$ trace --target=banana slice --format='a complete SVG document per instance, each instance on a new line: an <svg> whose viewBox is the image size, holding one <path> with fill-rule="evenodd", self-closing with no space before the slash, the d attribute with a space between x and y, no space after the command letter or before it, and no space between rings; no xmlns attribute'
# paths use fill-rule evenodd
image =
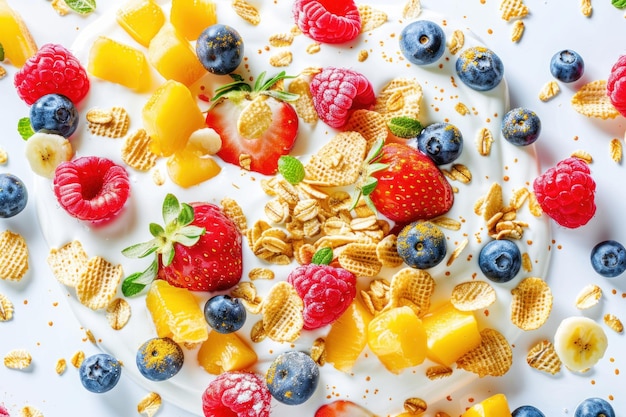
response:
<svg viewBox="0 0 626 417"><path fill-rule="evenodd" d="M608 345L608 341L605 333L601 326L593 320L589 318L580 316L574 316L565 319L561 322L556 331L554 338L554 347L558 356L566 367L572 371L581 372L585 372L595 365L604 355Z"/></svg>
<svg viewBox="0 0 626 417"><path fill-rule="evenodd" d="M59 164L72 158L73 150L71 143L65 137L55 134L41 132L37 132L28 139L26 143L25 150L26 157L33 172L41 176L52 178L56 168Z"/></svg>

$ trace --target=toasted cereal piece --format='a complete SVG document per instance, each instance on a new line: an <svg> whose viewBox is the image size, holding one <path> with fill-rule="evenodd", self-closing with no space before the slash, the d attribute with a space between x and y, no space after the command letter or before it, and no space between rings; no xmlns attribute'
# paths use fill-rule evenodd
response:
<svg viewBox="0 0 626 417"><path fill-rule="evenodd" d="M58 16L64 16L68 14L71 10L67 4L65 0L52 0L51 5L54 10L60 15Z"/></svg>
<svg viewBox="0 0 626 417"><path fill-rule="evenodd" d="M10 369L21 370L27 369L32 363L32 358L29 352L23 349L13 349L7 353L4 357L4 366Z"/></svg>
<svg viewBox="0 0 626 417"><path fill-rule="evenodd" d="M523 0L502 0L498 9L501 10L501 18L506 21L513 19L522 18L528 15L529 11L528 7L524 4Z"/></svg>
<svg viewBox="0 0 626 417"><path fill-rule="evenodd" d="M361 20L361 33L369 32L379 27L385 23L388 18L387 14L383 11L375 8L371 6L359 4L358 9Z"/></svg>
<svg viewBox="0 0 626 417"><path fill-rule="evenodd" d="M390 302L390 283L386 280L382 278L371 280L368 288L360 292L364 305L373 316L381 312Z"/></svg>
<svg viewBox="0 0 626 417"><path fill-rule="evenodd" d="M293 59L293 55L291 51L285 50L281 50L271 56L269 60L270 65L274 67L283 67L288 66L292 63Z"/></svg>
<svg viewBox="0 0 626 417"><path fill-rule="evenodd" d="M29 405L25 405L20 411L20 417L44 417L44 414L40 410L33 406Z"/></svg>
<svg viewBox="0 0 626 417"><path fill-rule="evenodd" d="M418 317L423 317L428 311L430 307L431 297L434 291L435 285L435 281L427 271L406 267L395 273L392 277L390 285L390 301L387 308L392 308L404 306L410 307Z"/></svg>
<svg viewBox="0 0 626 417"><path fill-rule="evenodd" d="M233 199L228 197L221 200L220 205L225 215L233 221L241 233L245 233L248 227L247 224L247 219L243 210L239 204Z"/></svg>
<svg viewBox="0 0 626 417"><path fill-rule="evenodd" d="M13 304L8 297L0 293L0 322L8 321L12 319L14 310Z"/></svg>
<svg viewBox="0 0 626 417"><path fill-rule="evenodd" d="M494 289L489 283L482 281L468 281L456 285L453 289L450 300L454 307L462 311L472 311L486 308L493 304L496 300L496 293Z"/></svg>
<svg viewBox="0 0 626 417"><path fill-rule="evenodd" d="M130 133L124 140L121 151L121 158L127 165L139 171L147 171L154 167L158 158L158 156L152 152L150 148L151 138L144 129L140 129Z"/></svg>
<svg viewBox="0 0 626 417"><path fill-rule="evenodd" d="M377 96L373 110L383 115L387 124L392 118L399 117L409 117L415 119L419 119L422 98L423 94L422 87L416 79L408 78L396 78L386 84Z"/></svg>
<svg viewBox="0 0 626 417"><path fill-rule="evenodd" d="M63 358L61 358L57 360L55 367L55 372L59 375L61 375L66 371L67 367L67 361Z"/></svg>
<svg viewBox="0 0 626 417"><path fill-rule="evenodd" d="M531 348L528 353L526 359L529 366L540 371L549 373L554 375L560 372L562 363L557 354L552 343L547 340L542 340Z"/></svg>
<svg viewBox="0 0 626 417"><path fill-rule="evenodd" d="M619 318L612 314L608 313L603 316L603 320L606 325L611 329L617 333L621 333L625 330L623 324Z"/></svg>
<svg viewBox="0 0 626 417"><path fill-rule="evenodd" d="M452 265L454 261L458 258L465 249L469 243L469 239L465 238L458 244L450 255L446 263L446 267Z"/></svg>
<svg viewBox="0 0 626 417"><path fill-rule="evenodd" d="M84 269L87 265L88 261L88 257L80 241L75 240L65 244L59 248L54 248L50 249L47 261L56 279L63 284L74 288L78 283Z"/></svg>
<svg viewBox="0 0 626 417"><path fill-rule="evenodd" d="M141 399L137 406L137 411L139 414L143 414L147 417L153 417L157 413L161 406L162 402L161 396L154 392L150 392L145 396Z"/></svg>
<svg viewBox="0 0 626 417"><path fill-rule="evenodd" d="M403 405L405 411L411 415L419 415L423 413L427 410L427 403L422 399L417 397L413 397L405 400Z"/></svg>
<svg viewBox="0 0 626 417"><path fill-rule="evenodd" d="M316 42L309 44L306 49L306 52L311 55L312 55L319 52L321 49L321 44Z"/></svg>
<svg viewBox="0 0 626 417"><path fill-rule="evenodd" d="M319 366L323 366L326 362L326 358L325 341L323 338L318 338L314 341L310 351L310 356Z"/></svg>
<svg viewBox="0 0 626 417"><path fill-rule="evenodd" d="M505 337L495 329L486 328L480 331L481 339L481 344L460 358L456 363L459 368L476 374L480 377L488 376L501 376L507 373L511 367L513 358L512 349Z"/></svg>
<svg viewBox="0 0 626 417"><path fill-rule="evenodd" d="M24 238L19 234L6 230L0 234L0 278L5 280L20 281L25 275L29 268L29 254L28 247Z"/></svg>
<svg viewBox="0 0 626 417"><path fill-rule="evenodd" d="M571 103L574 109L585 116L603 119L612 119L618 117L620 114L612 104L606 92L607 84L606 80L595 80L584 85L575 93L571 99Z"/></svg>
<svg viewBox="0 0 626 417"><path fill-rule="evenodd" d="M5 165L8 161L8 154L6 150L4 148L0 147L0 165Z"/></svg>
<svg viewBox="0 0 626 417"><path fill-rule="evenodd" d="M89 110L86 116L88 124L88 128L91 133L96 136L101 136L111 138L119 138L123 137L127 134L130 124L130 118L127 111L123 107L114 106L109 111L97 109Z"/></svg>
<svg viewBox="0 0 626 417"><path fill-rule="evenodd" d="M514 42L519 42L521 39L523 35L525 29L525 25L523 21L521 20L516 20L513 24L513 25L511 29L511 41Z"/></svg>
<svg viewBox="0 0 626 417"><path fill-rule="evenodd" d="M491 221L495 215L500 214L504 206L503 201L503 197L502 188L500 184L494 181L490 187L487 193L483 202L481 211L485 221Z"/></svg>
<svg viewBox="0 0 626 417"><path fill-rule="evenodd" d="M294 38L294 33L278 33L270 36L269 41L270 45L274 47L284 47L292 45Z"/></svg>
<svg viewBox="0 0 626 417"><path fill-rule="evenodd" d="M102 257L96 256L89 259L86 266L83 270L76 288L76 294L79 301L85 306L93 310L98 310L107 307L112 300L123 275L123 273L121 265L113 265Z"/></svg>
<svg viewBox="0 0 626 417"><path fill-rule="evenodd" d="M579 292L576 298L575 303L576 307L581 310L588 309L598 304L602 296L602 289L598 286L594 284L588 284Z"/></svg>
<svg viewBox="0 0 626 417"><path fill-rule="evenodd" d="M338 257L339 264L345 269L353 273L358 276L372 277L377 275L380 271L382 267L382 263L378 259L376 252L376 243L362 242L354 242L346 245L344 249Z"/></svg>
<svg viewBox="0 0 626 417"><path fill-rule="evenodd" d="M454 55L462 49L464 45L465 40L465 36L463 31L456 29L453 33L449 40L448 40L447 44L450 54Z"/></svg>
<svg viewBox="0 0 626 417"><path fill-rule="evenodd" d="M395 267L400 266L403 262L402 258L398 255L397 248L397 236L394 234L390 234L377 243L376 249L376 253L379 260L383 266L388 267Z"/></svg>
<svg viewBox="0 0 626 417"><path fill-rule="evenodd" d="M526 252L522 253L522 269L526 272L532 272L533 268L533 264L529 254L527 253L529 252Z"/></svg>
<svg viewBox="0 0 626 417"><path fill-rule="evenodd" d="M422 8L421 5L421 0L408 0L404 7L402 15L405 19L416 19L420 16Z"/></svg>
<svg viewBox="0 0 626 417"><path fill-rule="evenodd" d="M571 156L582 160L586 163L589 164L593 163L593 158L591 154L586 151L578 149L571 153Z"/></svg>
<svg viewBox="0 0 626 417"><path fill-rule="evenodd" d="M512 295L511 308L511 321L518 327L523 330L534 330L542 326L547 320L551 312L553 303L553 297L550 288L545 281L540 278L534 277L529 277L522 280L517 287L511 290Z"/></svg>
<svg viewBox="0 0 626 417"><path fill-rule="evenodd" d="M622 141L616 138L613 138L610 142L610 154L611 158L614 162L619 163L622 161L623 154L623 150Z"/></svg>
<svg viewBox="0 0 626 417"><path fill-rule="evenodd" d="M262 303L262 327L267 337L277 342L293 342L299 337L304 324L303 313L302 313L304 305L302 300L298 295L295 289L284 280L274 285Z"/></svg>
<svg viewBox="0 0 626 417"><path fill-rule="evenodd" d="M478 134L476 138L476 143L478 151L481 156L489 156L491 151L492 144L494 141L493 136L490 130L487 127L480 129Z"/></svg>
<svg viewBox="0 0 626 417"><path fill-rule="evenodd" d="M545 84L542 88L539 93L539 99L544 102L546 102L553 98L560 92L560 88L557 82L552 80Z"/></svg>
<svg viewBox="0 0 626 417"><path fill-rule="evenodd" d="M128 322L131 316L131 306L125 299L121 298L116 298L107 306L106 311L106 317L108 322L112 329L117 330L121 330Z"/></svg>
<svg viewBox="0 0 626 417"><path fill-rule="evenodd" d="M453 369L447 366L441 365L434 365L436 366L431 366L427 368L426 373L427 378L431 380L435 380L447 377L452 375Z"/></svg>
<svg viewBox="0 0 626 417"><path fill-rule="evenodd" d="M76 368L80 368L81 365L85 358L85 353L82 351L77 351L72 356L70 360L71 364Z"/></svg>
<svg viewBox="0 0 626 417"><path fill-rule="evenodd" d="M592 5L591 0L581 0L580 7L581 13L586 17L590 17L592 13Z"/></svg>
<svg viewBox="0 0 626 417"><path fill-rule="evenodd" d="M313 155L305 166L306 176L305 181L310 184L325 186L343 186L353 184L359 177L361 170L361 166L365 158L367 143L361 134L354 132L341 132L335 136L320 149L317 153Z"/></svg>
<svg viewBox="0 0 626 417"><path fill-rule="evenodd" d="M306 123L313 124L317 122L319 118L318 114L314 106L308 78L301 75L290 82L288 86L288 91L295 94L298 94L298 98L292 103L299 117Z"/></svg>
<svg viewBox="0 0 626 417"><path fill-rule="evenodd" d="M253 25L257 25L261 22L261 17L259 12L257 8L253 5L244 0L232 0L232 6L237 15L238 15L243 19Z"/></svg>
<svg viewBox="0 0 626 417"><path fill-rule="evenodd" d="M470 111L468 107L464 103L460 102L458 102L455 106L455 111L456 109L457 113L463 116L470 114Z"/></svg>
<svg viewBox="0 0 626 417"><path fill-rule="evenodd" d="M385 140L388 135L388 130L387 125L383 116L377 112L365 109L359 109L352 113L343 129L345 131L354 131L359 133L364 137L367 142L367 149L371 148L374 143L379 140Z"/></svg>

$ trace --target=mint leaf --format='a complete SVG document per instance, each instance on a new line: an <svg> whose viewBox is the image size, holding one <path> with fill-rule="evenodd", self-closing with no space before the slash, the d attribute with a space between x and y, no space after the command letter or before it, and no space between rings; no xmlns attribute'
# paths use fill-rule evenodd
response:
<svg viewBox="0 0 626 417"><path fill-rule="evenodd" d="M31 125L30 120L28 117L24 117L19 119L17 128L18 132L20 135L24 140L28 140L35 133Z"/></svg>
<svg viewBox="0 0 626 417"><path fill-rule="evenodd" d="M4 51L4 49L1 43L0 45L0 62L4 61L5 56Z"/></svg>
<svg viewBox="0 0 626 417"><path fill-rule="evenodd" d="M411 138L417 136L421 132L423 128L421 124L418 120L408 117L396 117L392 118L388 124L389 129L395 136L406 139Z"/></svg>
<svg viewBox="0 0 626 417"><path fill-rule="evenodd" d="M619 9L625 8L626 6L626 0L612 0L612 2L611 2L613 6Z"/></svg>
<svg viewBox="0 0 626 417"><path fill-rule="evenodd" d="M96 0L64 0L68 7L74 11L80 14L88 14L92 12L96 9Z"/></svg>
<svg viewBox="0 0 626 417"><path fill-rule="evenodd" d="M291 156L284 155L279 158L278 163L278 170L281 175L290 183L295 185L302 181L305 176L305 170L303 165L300 160L296 158Z"/></svg>
<svg viewBox="0 0 626 417"><path fill-rule="evenodd" d="M314 255L311 261L312 264L323 265L328 265L332 262L333 258L333 252L332 248L328 247L324 247L317 251Z"/></svg>

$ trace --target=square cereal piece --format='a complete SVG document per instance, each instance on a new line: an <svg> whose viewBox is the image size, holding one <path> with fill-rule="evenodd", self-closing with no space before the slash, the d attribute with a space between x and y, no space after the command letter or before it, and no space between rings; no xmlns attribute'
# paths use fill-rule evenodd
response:
<svg viewBox="0 0 626 417"><path fill-rule="evenodd" d="M28 260L29 254L27 245L25 239L19 234L6 230L0 234L0 278L13 281L20 281L29 269L29 264Z"/></svg>
<svg viewBox="0 0 626 417"><path fill-rule="evenodd" d="M88 261L88 257L80 242L75 240L67 243L59 248L52 248L49 252L47 262L51 269L56 279L63 284L72 287L76 287L83 271L86 266Z"/></svg>
<svg viewBox="0 0 626 417"><path fill-rule="evenodd" d="M110 263L102 257L97 256L89 259L86 266L82 271L78 284L76 286L76 292L79 302L95 311L107 307L114 297L123 274L121 265L114 265Z"/></svg>

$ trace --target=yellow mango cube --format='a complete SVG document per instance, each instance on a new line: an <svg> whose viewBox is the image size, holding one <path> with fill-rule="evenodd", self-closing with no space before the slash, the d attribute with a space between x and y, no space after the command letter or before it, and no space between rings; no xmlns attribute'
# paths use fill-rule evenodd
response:
<svg viewBox="0 0 626 417"><path fill-rule="evenodd" d="M169 158L166 165L169 177L174 183L184 188L188 188L199 184L216 176L221 171L221 167L217 163L211 156L201 154L185 147L184 149L176 152Z"/></svg>
<svg viewBox="0 0 626 417"><path fill-rule="evenodd" d="M211 0L172 0L170 16L170 21L175 28L188 40L196 40L204 29L216 23L217 23L216 4Z"/></svg>
<svg viewBox="0 0 626 417"><path fill-rule="evenodd" d="M145 91L151 86L151 70L143 52L137 49L101 35L93 44L90 50L87 69L90 74L101 79L122 85L136 91L141 92Z"/></svg>
<svg viewBox="0 0 626 417"><path fill-rule="evenodd" d="M19 68L23 66L27 59L34 55L37 52L38 48L28 28L18 13L9 6L6 0L0 0L0 43L4 50L5 58L9 60L11 64Z"/></svg>
<svg viewBox="0 0 626 417"><path fill-rule="evenodd" d="M247 369L256 363L258 358L254 350L251 348L235 333L222 334L215 331L211 331L206 341L202 343L197 355L199 364L210 374L217 375L229 371L238 371Z"/></svg>
<svg viewBox="0 0 626 417"><path fill-rule="evenodd" d="M461 311L455 308L451 303L447 302L426 316L422 318L423 323L427 336L427 358L443 365L449 366L466 353L479 346L481 342L481 338L476 319L472 311Z"/></svg>
<svg viewBox="0 0 626 417"><path fill-rule="evenodd" d="M191 134L195 131L205 127L204 117L189 89L183 84L177 81L169 80L156 89L142 109L142 116L144 128L151 138L151 149L153 153L162 156L170 156L184 148Z"/></svg>
<svg viewBox="0 0 626 417"><path fill-rule="evenodd" d="M511 417L512 415L506 398L504 394L498 393L470 407L461 417Z"/></svg>
<svg viewBox="0 0 626 417"><path fill-rule="evenodd" d="M143 46L147 47L152 39L161 28L165 22L165 15L161 7L154 0L130 0L117 10L116 19L119 25L135 40Z"/></svg>
<svg viewBox="0 0 626 417"><path fill-rule="evenodd" d="M422 322L411 308L407 306L401 306L384 311L372 319L368 327L368 344L370 348L389 371L397 374L406 368L421 364L426 359L426 333Z"/></svg>
<svg viewBox="0 0 626 417"><path fill-rule="evenodd" d="M190 42L186 39L170 24L166 23L153 38L150 43L148 49L148 60L157 71L167 80L174 80L184 84L190 86L207 73L197 56L195 51Z"/></svg>
<svg viewBox="0 0 626 417"><path fill-rule="evenodd" d="M329 332L325 340L326 362L332 363L335 368L344 372L350 372L354 364L368 343L367 332L369 324L372 319L372 315L359 301L355 299L345 312L332 324Z"/></svg>

